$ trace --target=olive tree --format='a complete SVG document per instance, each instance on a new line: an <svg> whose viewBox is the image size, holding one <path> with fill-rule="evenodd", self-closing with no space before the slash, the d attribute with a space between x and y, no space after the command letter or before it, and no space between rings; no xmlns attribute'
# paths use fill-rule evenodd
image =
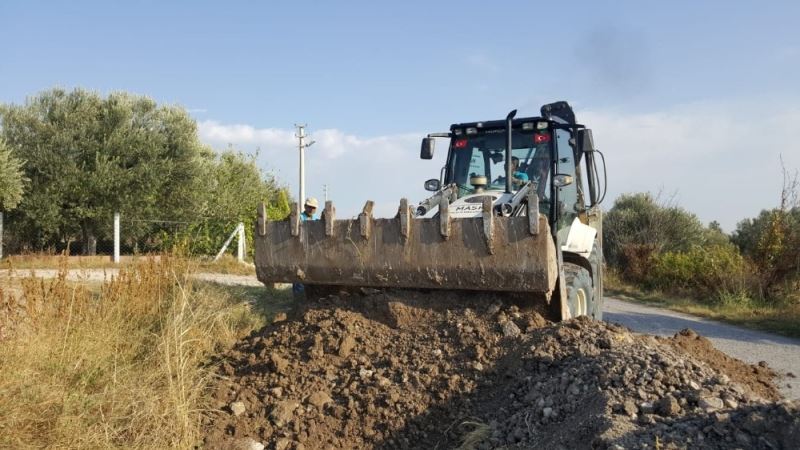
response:
<svg viewBox="0 0 800 450"><path fill-rule="evenodd" d="M277 220L285 218L289 213L288 195L285 188L278 185L274 178L262 172L255 162L255 157L229 149L217 155L210 163L206 188L204 213L184 233L175 237L185 240L185 245L190 253L201 254L212 254L217 251L227 236L239 222L244 222L248 243L253 241L253 223L259 202L264 202L267 206L267 214L270 219Z"/></svg>
<svg viewBox="0 0 800 450"><path fill-rule="evenodd" d="M0 215L4 211L14 209L21 201L26 179L23 172L23 163L11 153L11 151L2 139L0 139Z"/></svg>
<svg viewBox="0 0 800 450"><path fill-rule="evenodd" d="M124 93L113 93L107 96L81 89L72 90L52 89L30 98L22 105L7 105L0 108L2 136L15 153L25 160L24 173L30 181L29 192L22 200L16 213L16 231L35 247L62 246L77 237L81 241L83 254L94 254L97 238L107 238L113 212L120 212L129 217L189 220L203 207L207 164L212 152L198 141L195 123L184 109L169 105L159 105L150 98ZM125 229L128 234L143 234L149 230L144 222L133 222Z"/></svg>

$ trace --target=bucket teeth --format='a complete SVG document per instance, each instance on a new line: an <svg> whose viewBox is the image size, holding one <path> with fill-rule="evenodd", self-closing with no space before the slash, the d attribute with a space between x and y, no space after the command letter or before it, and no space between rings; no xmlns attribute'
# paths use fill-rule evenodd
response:
<svg viewBox="0 0 800 450"><path fill-rule="evenodd" d="M494 240L494 218L492 198L484 195L482 205L482 216L483 228L485 240L489 254L494 254L493 242Z"/></svg>
<svg viewBox="0 0 800 450"><path fill-rule="evenodd" d="M408 239L411 223L412 214L407 197L400 200L399 213L400 227L401 235Z"/></svg>
<svg viewBox="0 0 800 450"><path fill-rule="evenodd" d="M371 231L372 221L372 214L374 203L372 200L368 200L365 204L359 216L360 233L363 238L368 239Z"/></svg>
<svg viewBox="0 0 800 450"><path fill-rule="evenodd" d="M450 235L450 228L449 206L450 202L448 198L444 196L440 199L439 208L440 234L446 241Z"/></svg>
<svg viewBox="0 0 800 450"><path fill-rule="evenodd" d="M529 233L534 236L539 234L539 200L538 195L535 189L531 189L528 194L527 205L527 215L529 223Z"/></svg>
<svg viewBox="0 0 800 450"><path fill-rule="evenodd" d="M266 232L260 233L263 222L256 222L256 264L258 279L265 283L286 282L296 283L399 288L496 290L547 294L553 292L558 276L556 250L547 221L538 214L539 235L530 235L531 221L523 216L498 217L490 201L483 204L484 211L477 217L456 218L450 215L450 198L446 197L432 205L441 208L435 218L414 218L408 200L402 199L396 218L380 219L373 217L375 203L367 200L357 220L336 220L334 204L326 201L319 222L301 223L302 204L292 203L289 220L266 221ZM266 219L266 211L262 209L258 217Z"/></svg>
<svg viewBox="0 0 800 450"><path fill-rule="evenodd" d="M324 222L325 228L325 235L329 237L333 236L334 234L335 209L332 201L329 200L325 202L325 207L322 214Z"/></svg>
<svg viewBox="0 0 800 450"><path fill-rule="evenodd" d="M300 234L300 206L298 202L293 202L291 206L290 221L290 230L291 236L298 237Z"/></svg>
<svg viewBox="0 0 800 450"><path fill-rule="evenodd" d="M258 207L257 222L257 232L259 236L265 236L267 228L267 217L266 208L264 202L260 202Z"/></svg>

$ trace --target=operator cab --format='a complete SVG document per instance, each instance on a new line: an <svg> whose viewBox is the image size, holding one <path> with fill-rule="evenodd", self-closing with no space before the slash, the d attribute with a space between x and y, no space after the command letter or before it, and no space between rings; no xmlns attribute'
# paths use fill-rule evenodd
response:
<svg viewBox="0 0 800 450"><path fill-rule="evenodd" d="M576 123L573 111L566 102L556 102L542 107L540 117L514 118L515 110L504 120L461 123L451 125L450 132L429 134L423 141L420 155L425 160L433 157L433 137L450 137L447 159L440 178L426 181L426 189L437 192L450 186L454 192L450 213L452 217L476 217L481 214L483 197L491 196L496 210L500 211L500 206L511 201L520 189L533 190L538 196L540 213L547 216L552 229L565 232L577 217L586 222L586 211L599 203L596 172L592 152L591 131ZM507 210L507 215L524 215L525 207ZM582 177L581 163L584 159L587 178ZM509 139L511 143L511 152L507 151Z"/></svg>
<svg viewBox="0 0 800 450"><path fill-rule="evenodd" d="M506 157L506 121L492 121L457 124L450 126L452 135L447 163L445 169L444 184L456 183L459 198L476 193L476 190L504 191L506 187L505 161ZM552 138L552 130L549 121L537 118L515 120L512 138L512 193L521 188L527 180L533 183L541 200L546 196L545 189L551 160L549 144ZM472 184L476 180L480 181L478 185Z"/></svg>

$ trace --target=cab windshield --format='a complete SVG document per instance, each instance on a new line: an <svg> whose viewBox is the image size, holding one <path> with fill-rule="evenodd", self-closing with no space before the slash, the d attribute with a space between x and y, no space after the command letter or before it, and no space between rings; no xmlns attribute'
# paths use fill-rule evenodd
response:
<svg viewBox="0 0 800 450"><path fill-rule="evenodd" d="M458 184L459 197L477 192L471 181L472 177L485 176L487 184L484 189L493 190L504 190L506 181L505 165L506 129L499 129L466 136L454 137L451 142L451 156L447 168L447 182ZM545 193L550 165L550 145L552 138L549 130L533 131L514 130L512 136L512 187L514 192L529 181L533 182L541 199Z"/></svg>

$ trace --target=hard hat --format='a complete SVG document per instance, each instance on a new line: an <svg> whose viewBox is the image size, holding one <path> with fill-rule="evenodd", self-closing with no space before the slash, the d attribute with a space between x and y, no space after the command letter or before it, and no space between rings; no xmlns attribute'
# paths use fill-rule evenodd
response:
<svg viewBox="0 0 800 450"><path fill-rule="evenodd" d="M305 202L305 206L316 208L318 208L318 203L317 199L313 197L308 197Z"/></svg>

